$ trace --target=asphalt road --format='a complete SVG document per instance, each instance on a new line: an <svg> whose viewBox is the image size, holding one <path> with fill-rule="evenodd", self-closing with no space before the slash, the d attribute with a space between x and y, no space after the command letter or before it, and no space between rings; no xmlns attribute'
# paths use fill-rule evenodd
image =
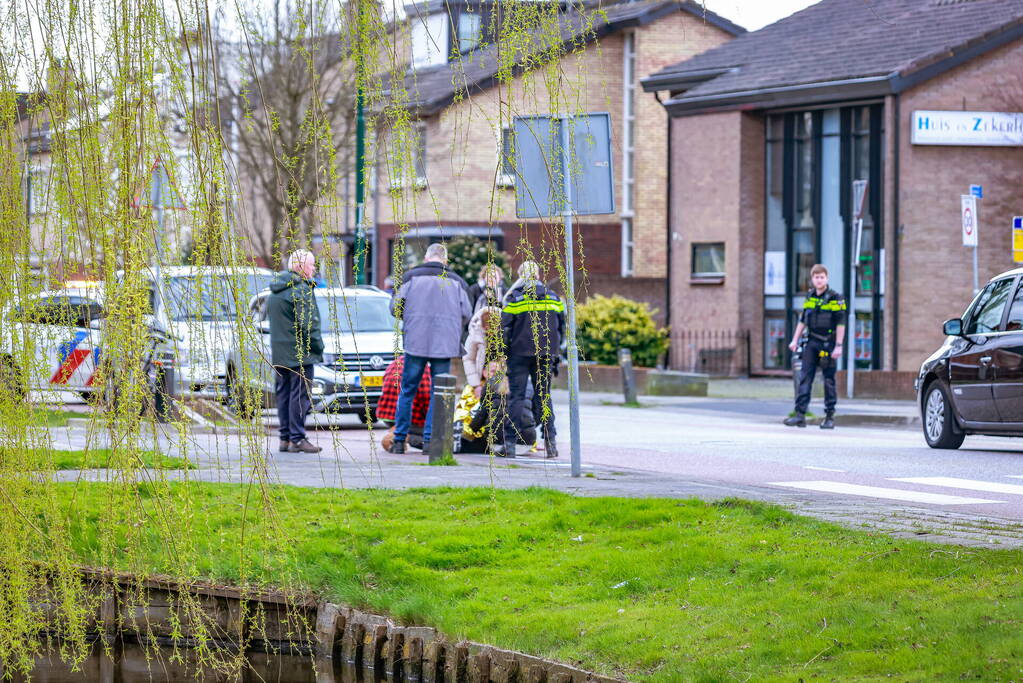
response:
<svg viewBox="0 0 1023 683"><path fill-rule="evenodd" d="M779 501L796 494L802 500L908 503L929 509L1023 521L1023 439L970 436L958 451L929 449L917 427L842 427L829 432L812 426L804 429L786 427L780 423L790 406L786 401L756 401L695 399L665 403L644 408L627 408L591 402L583 407L582 451L586 462L597 466L624 467L696 481L756 487L776 492ZM900 413L912 412L912 406L902 403ZM567 433L561 440L567 457ZM567 415L567 404L558 413Z"/></svg>

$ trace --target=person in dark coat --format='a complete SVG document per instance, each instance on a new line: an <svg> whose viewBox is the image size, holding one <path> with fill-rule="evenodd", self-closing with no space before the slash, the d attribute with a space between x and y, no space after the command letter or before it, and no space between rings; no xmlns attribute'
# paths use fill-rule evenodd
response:
<svg viewBox="0 0 1023 683"><path fill-rule="evenodd" d="M316 453L323 450L306 439L305 420L311 408L311 387L314 365L322 362L324 346L321 334L320 317L312 278L315 271L315 257L310 251L298 250L291 254L288 260L288 270L277 274L270 284L271 295L267 299L267 313L270 326L271 360L276 374L275 385L276 402L280 425L280 452L295 452Z"/></svg>
<svg viewBox="0 0 1023 683"><path fill-rule="evenodd" d="M553 408L550 396L551 378L558 368L560 347L564 332L564 303L540 279L540 268L535 262L526 261L518 269L519 278L505 296L502 311L502 327L507 356L507 372L510 389L511 415L521 415L526 397L527 384L531 379L534 391L532 406L535 423L543 426L544 447L546 458L558 458ZM509 419L505 441L509 448L514 448L516 426Z"/></svg>
<svg viewBox="0 0 1023 683"><path fill-rule="evenodd" d="M480 270L478 276L478 281L469 287L468 295L473 315L483 308L488 307L500 307L505 293L503 272L500 266L492 262L484 265Z"/></svg>
<svg viewBox="0 0 1023 683"><path fill-rule="evenodd" d="M395 421L394 439L389 452L399 454L405 452L407 435L410 427L414 397L426 367L430 366L433 378L450 370L451 358L461 355L461 335L472 314L465 281L447 266L447 249L443 244L433 243L427 248L424 263L410 270L392 297L392 313L403 321L403 345L405 357ZM431 401L423 431L423 449L428 448L432 432L432 414L433 406Z"/></svg>

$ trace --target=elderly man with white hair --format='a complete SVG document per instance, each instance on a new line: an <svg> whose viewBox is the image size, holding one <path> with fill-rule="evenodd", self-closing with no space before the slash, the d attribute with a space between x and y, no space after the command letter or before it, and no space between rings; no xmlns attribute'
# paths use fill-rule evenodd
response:
<svg viewBox="0 0 1023 683"><path fill-rule="evenodd" d="M471 309L465 281L447 266L447 249L443 244L435 243L428 246L423 263L407 272L392 297L392 312L403 321L403 344L405 355L395 418L394 438L389 453L405 453L407 435L410 427L413 401L427 365L430 366L432 377L449 372L452 357L461 356L461 341L462 331L471 317ZM428 448L432 432L432 416L433 406L431 401L423 431L423 451Z"/></svg>
<svg viewBox="0 0 1023 683"><path fill-rule="evenodd" d="M510 415L517 416L523 415L527 384L531 379L533 387L532 411L536 424L543 426L544 449L546 458L558 458L553 408L550 393L552 375L556 373L560 359L560 346L564 331L564 303L540 279L540 267L535 261L525 261L518 268L519 277L504 297L502 313L502 329L507 352L507 374L509 382ZM505 441L515 448L514 425L509 420Z"/></svg>
<svg viewBox="0 0 1023 683"><path fill-rule="evenodd" d="M307 250L296 250L288 258L288 270L278 273L270 285L271 294L267 299L267 313L270 326L271 360L276 374L275 387L277 409L280 423L280 452L295 452L316 453L323 450L306 439L305 420L311 408L311 387L314 364L322 362L324 346L321 334L319 312L314 289L315 256Z"/></svg>

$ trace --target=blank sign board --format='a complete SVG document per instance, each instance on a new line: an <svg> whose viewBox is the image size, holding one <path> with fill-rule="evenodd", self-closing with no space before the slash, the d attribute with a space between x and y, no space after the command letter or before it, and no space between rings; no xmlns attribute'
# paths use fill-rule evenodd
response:
<svg viewBox="0 0 1023 683"><path fill-rule="evenodd" d="M514 118L514 138L516 181L516 217L531 218L560 216L569 208L574 215L610 214L615 212L613 174L610 141L610 116L606 113L567 116L538 116L518 117ZM562 153L562 126L568 124L568 155ZM564 188L565 177L570 179L570 208Z"/></svg>

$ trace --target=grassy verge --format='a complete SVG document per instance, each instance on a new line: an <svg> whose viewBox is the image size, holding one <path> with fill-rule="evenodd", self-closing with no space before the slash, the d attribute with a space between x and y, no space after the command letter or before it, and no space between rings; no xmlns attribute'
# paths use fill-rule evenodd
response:
<svg viewBox="0 0 1023 683"><path fill-rule="evenodd" d="M48 459L52 458L53 468L59 470L94 469L121 468L126 464L116 461L114 450L106 448L86 450L52 450L47 453ZM184 458L166 456L151 450L143 450L137 454L137 459L131 466L152 469L180 470L185 469L195 469L195 465ZM116 458L126 457L119 453Z"/></svg>
<svg viewBox="0 0 1023 683"><path fill-rule="evenodd" d="M237 580L239 558L260 562L270 583L281 577L279 562L305 586L330 599L391 614L407 622L433 624L449 634L535 653L640 681L849 679L944 680L959 678L1016 679L1023 669L1023 599L1020 588L1023 552L976 550L899 540L793 516L776 507L735 501L717 504L659 499L579 498L546 490L505 491L485 489L386 491L274 489L291 554L238 542L248 488L216 484L169 484L194 499L196 570L217 581ZM97 563L97 513L110 488L98 483L60 488L77 509L68 516L82 562ZM146 542L151 570L166 567L166 544L154 533Z"/></svg>

